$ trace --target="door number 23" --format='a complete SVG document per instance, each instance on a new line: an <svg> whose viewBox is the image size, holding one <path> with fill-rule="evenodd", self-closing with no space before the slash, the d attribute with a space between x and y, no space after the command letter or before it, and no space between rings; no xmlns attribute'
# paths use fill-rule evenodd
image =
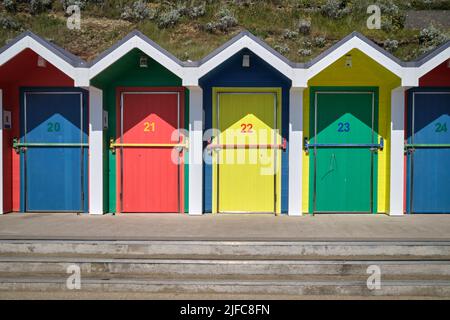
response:
<svg viewBox="0 0 450 320"><path fill-rule="evenodd" d="M350 123L348 122L342 122L338 123L338 130L336 131L341 132L350 132Z"/></svg>

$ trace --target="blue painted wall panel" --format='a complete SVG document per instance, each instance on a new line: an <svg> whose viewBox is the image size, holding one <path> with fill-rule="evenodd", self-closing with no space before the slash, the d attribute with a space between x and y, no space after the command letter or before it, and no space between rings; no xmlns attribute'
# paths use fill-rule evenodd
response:
<svg viewBox="0 0 450 320"><path fill-rule="evenodd" d="M81 212L87 210L87 181L88 149L79 147L29 147L26 152L21 154L21 178L22 182L21 205L23 211L72 211ZM21 94L22 100L21 142L32 143L88 143L87 98L85 92L71 88L57 90L51 89L24 89Z"/></svg>
<svg viewBox="0 0 450 320"><path fill-rule="evenodd" d="M288 139L289 125L289 92L291 85L291 81L263 60L245 48L205 76L200 81L200 85L203 89L203 103L205 115L205 131L212 128L212 88L217 87L277 87L282 88L282 137ZM212 166L206 162L204 165L204 189L203 204L205 212L212 212ZM282 180L281 209L283 213L287 213L288 209L288 177L289 173L288 160L288 150L282 153ZM246 68L242 67L242 56L245 54L250 55L250 67Z"/></svg>
<svg viewBox="0 0 450 320"><path fill-rule="evenodd" d="M443 89L436 88L432 89L421 89L411 90L408 97L408 144L424 144L432 145L426 148L416 148L413 153L408 154L407 165L407 211L411 213L450 213L450 199L449 195L450 185L450 148L440 148L431 146L434 144L450 144L450 92L449 88Z"/></svg>

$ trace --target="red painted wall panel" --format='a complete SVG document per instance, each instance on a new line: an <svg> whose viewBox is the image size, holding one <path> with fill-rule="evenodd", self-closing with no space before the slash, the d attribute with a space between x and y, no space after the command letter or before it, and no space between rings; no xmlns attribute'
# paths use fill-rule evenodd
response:
<svg viewBox="0 0 450 320"><path fill-rule="evenodd" d="M172 159L174 151L172 147L140 148L129 148L125 147L122 154L117 149L118 161L118 200L122 190L122 207L119 200L118 212L134 212L139 213L164 212L180 212L183 202L182 196L183 177L182 166L175 163ZM121 123L120 108L118 114L118 142L127 143L166 144L179 143L172 138L173 133L183 124L183 103L184 99L182 91L178 90L172 93L161 93L161 91L167 92L166 88L159 88L150 92L145 88L146 93L128 93L123 93L123 134L121 138ZM121 161L123 161L123 178L121 182ZM183 157L183 154L174 153L176 158ZM133 87L132 91L141 91ZM131 89L124 89L125 92L129 92ZM180 108L178 111L178 103L180 103Z"/></svg>
<svg viewBox="0 0 450 320"><path fill-rule="evenodd" d="M440 65L427 74L422 77L419 81L419 85L422 87L429 87L433 86L438 87L450 87L450 69L447 62L445 62Z"/></svg>
<svg viewBox="0 0 450 320"><path fill-rule="evenodd" d="M74 85L73 80L48 62L46 68L41 68L37 66L38 55L28 48L4 65L0 67L0 86L3 90L3 106L5 110L10 110L12 113L13 126L12 130L5 130L4 137L4 207L6 211L20 211L20 164L19 157L12 148L12 138L20 136L20 87L70 87Z"/></svg>

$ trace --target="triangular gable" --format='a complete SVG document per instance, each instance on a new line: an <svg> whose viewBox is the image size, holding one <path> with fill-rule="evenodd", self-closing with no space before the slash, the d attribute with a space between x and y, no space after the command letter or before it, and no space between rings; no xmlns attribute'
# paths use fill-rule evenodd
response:
<svg viewBox="0 0 450 320"><path fill-rule="evenodd" d="M182 79L184 74L183 64L180 60L158 45L140 32L138 31L133 31L123 39L107 50L98 56L95 60L90 63L90 79L92 79L128 53L137 48L154 60Z"/></svg>
<svg viewBox="0 0 450 320"><path fill-rule="evenodd" d="M404 68L406 64L359 33L355 32L346 37L314 59L303 66L307 70L306 73L307 81L312 78L348 53L353 49L357 49L381 65L394 74L403 79L405 72Z"/></svg>
<svg viewBox="0 0 450 320"><path fill-rule="evenodd" d="M416 75L419 80L422 77L433 70L440 65L450 59L450 41L447 42L424 56L418 59L413 63L416 68Z"/></svg>
<svg viewBox="0 0 450 320"><path fill-rule="evenodd" d="M25 50L30 49L43 58L62 72L74 80L76 84L83 82L83 76L88 65L81 59L61 48L45 40L29 31L23 33L11 41L0 50L0 66L3 65Z"/></svg>
<svg viewBox="0 0 450 320"><path fill-rule="evenodd" d="M245 31L240 33L232 39L201 60L187 64L186 66L189 71L185 74L191 73L187 82L191 85L197 85L200 78L207 74L226 61L242 50L247 49L254 53L292 81L294 77L293 65L290 61L268 45L260 39L249 32Z"/></svg>

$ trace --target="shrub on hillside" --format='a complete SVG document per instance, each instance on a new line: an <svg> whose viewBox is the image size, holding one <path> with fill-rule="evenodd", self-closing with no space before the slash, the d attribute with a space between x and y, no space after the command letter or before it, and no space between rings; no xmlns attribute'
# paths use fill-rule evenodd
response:
<svg viewBox="0 0 450 320"><path fill-rule="evenodd" d="M274 49L277 51L281 54L284 55L290 52L290 48L287 45L283 44L281 45L276 45L275 44Z"/></svg>
<svg viewBox="0 0 450 320"><path fill-rule="evenodd" d="M185 16L194 19L205 15L206 13L206 7L205 3L197 6L188 6L184 5L177 8L178 12L181 16Z"/></svg>
<svg viewBox="0 0 450 320"><path fill-rule="evenodd" d="M17 4L15 0L3 0L2 3L5 9L9 12L15 12L17 9Z"/></svg>
<svg viewBox="0 0 450 320"><path fill-rule="evenodd" d="M326 43L326 39L323 37L315 37L314 40L314 45L319 48L321 48L325 47Z"/></svg>
<svg viewBox="0 0 450 320"><path fill-rule="evenodd" d="M237 26L238 22L234 15L229 9L224 8L219 11L219 21L216 26L219 30L226 32L231 28Z"/></svg>
<svg viewBox="0 0 450 320"><path fill-rule="evenodd" d="M399 42L396 40L387 39L383 42L383 46L387 51L391 52L395 51L398 47L399 46Z"/></svg>
<svg viewBox="0 0 450 320"><path fill-rule="evenodd" d="M305 48L312 48L313 44L312 43L309 39L306 39L302 41L302 46Z"/></svg>
<svg viewBox="0 0 450 320"><path fill-rule="evenodd" d="M310 49L302 49L304 48L298 50L298 54L301 56L311 56L312 52L312 50Z"/></svg>
<svg viewBox="0 0 450 320"><path fill-rule="evenodd" d="M294 39L298 37L299 33L295 31L289 30L285 30L283 33L283 38L288 39Z"/></svg>
<svg viewBox="0 0 450 320"><path fill-rule="evenodd" d="M131 6L126 6L123 11L121 15L121 18L125 20L132 21L140 21L149 18L154 18L154 17L156 13L155 11L150 9L144 1L140 0L133 2Z"/></svg>
<svg viewBox="0 0 450 320"><path fill-rule="evenodd" d="M31 0L30 3L30 12L33 14L38 14L46 11L52 7L52 0Z"/></svg>
<svg viewBox="0 0 450 320"><path fill-rule="evenodd" d="M218 16L218 21L214 22L210 22L205 25L205 30L209 32L214 32L217 30L219 30L223 32L227 32L232 28L238 25L238 21L230 10L226 8L223 8L219 11Z"/></svg>
<svg viewBox="0 0 450 320"><path fill-rule="evenodd" d="M423 53L431 50L437 47L447 41L448 41L448 36L432 25L431 25L427 28L425 28L421 30L418 38L419 40L420 48L420 52Z"/></svg>
<svg viewBox="0 0 450 320"><path fill-rule="evenodd" d="M19 30L21 26L19 26L21 25L12 18L8 16L0 15L0 27L1 29L10 30Z"/></svg>
<svg viewBox="0 0 450 320"><path fill-rule="evenodd" d="M304 35L306 35L310 34L311 30L311 21L307 20L300 20L299 23L298 28L300 33Z"/></svg>
<svg viewBox="0 0 450 320"><path fill-rule="evenodd" d="M67 10L68 7L73 5L77 5L80 9L84 9L86 7L88 0L61 0L61 4L62 4L64 10Z"/></svg>
<svg viewBox="0 0 450 320"><path fill-rule="evenodd" d="M327 2L322 6L321 7L321 13L325 16L334 19L339 19L351 13L352 9L350 5L344 0L327 0Z"/></svg>
<svg viewBox="0 0 450 320"><path fill-rule="evenodd" d="M391 0L385 0L378 3L381 10L381 15L382 13L381 19L382 29L388 32L394 30L403 29L406 17L403 11Z"/></svg>
<svg viewBox="0 0 450 320"><path fill-rule="evenodd" d="M159 18L158 22L158 26L161 28L166 28L171 27L178 23L179 19L180 21L181 16L178 10L177 9L173 9L168 12L162 13Z"/></svg>

